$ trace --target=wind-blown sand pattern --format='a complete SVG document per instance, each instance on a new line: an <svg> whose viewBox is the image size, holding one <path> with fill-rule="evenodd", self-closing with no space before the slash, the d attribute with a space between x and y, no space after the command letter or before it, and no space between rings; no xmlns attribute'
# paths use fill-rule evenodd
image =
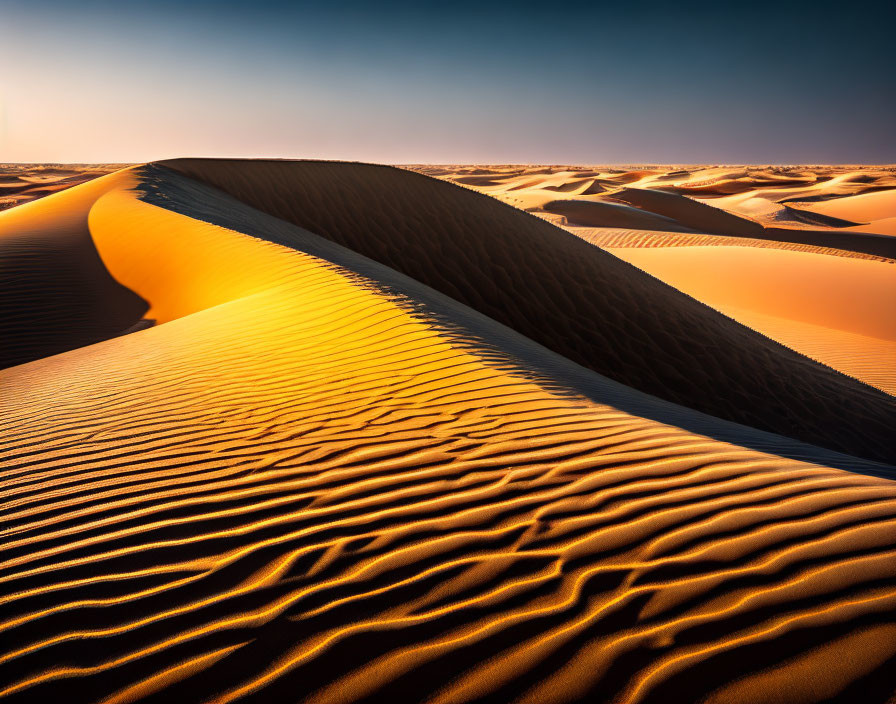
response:
<svg viewBox="0 0 896 704"><path fill-rule="evenodd" d="M2 308L4 331L15 330L21 355L38 339L33 360L0 371L3 535L0 563L0 694L10 701L130 702L565 701L670 702L888 701L896 684L896 468L715 418L646 394L583 367L521 334L523 315L504 325L443 291L477 282L441 239L441 266L419 269L441 292L381 261L408 244L386 229L366 229L372 259L344 245L372 221L370 211L322 213L373 167L259 164L174 162L179 172L203 171L205 184L161 165L125 170L0 215L2 256L16 261L15 277L46 278L48 302L36 302L30 329ZM633 326L645 299L658 309L650 334L667 344L683 333L716 336L716 356L754 354L785 375L793 394L778 401L800 423L799 393L823 434L826 402L840 414L842 435L828 440L887 457L890 397L776 344L577 238L492 201L452 188L451 197L488 225L473 233L499 251L502 218L574 252L594 252L588 264ZM107 276L101 296L72 278L69 296L93 339L58 324L63 287L49 268L75 252L93 252L101 267L78 276ZM425 236L445 223L401 206L379 201L397 231ZM282 168L298 170L282 207L318 226L305 228L277 217L274 184ZM609 305L592 308L591 328L607 327L615 345L641 333L618 324ZM395 192L413 197L422 177L382 168ZM505 281L515 292L545 284L522 267ZM745 390L729 402L758 406L765 389ZM629 347L628 369L646 363L643 348ZM248 205L207 184L215 179L248 200ZM878 260L837 259L849 263L887 266ZM506 300L479 294L478 306Z"/></svg>
<svg viewBox="0 0 896 704"><path fill-rule="evenodd" d="M803 244L762 239L700 234L682 234L674 232L661 232L604 227L594 228L570 226L566 222L558 225L587 241L602 248L611 250L616 249L650 247L748 247L778 249L788 251L807 252L847 258L863 259L891 263L895 261L890 258L808 244Z"/></svg>

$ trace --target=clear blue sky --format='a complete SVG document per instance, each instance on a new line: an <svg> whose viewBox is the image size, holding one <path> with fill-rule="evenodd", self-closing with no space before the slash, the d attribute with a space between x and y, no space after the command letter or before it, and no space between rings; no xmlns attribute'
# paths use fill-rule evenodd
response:
<svg viewBox="0 0 896 704"><path fill-rule="evenodd" d="M896 163L896 78L893 45L894 13L885 2L611 2L466 3L206 1L0 0L0 161L139 161L178 156L255 156L328 158L386 162L571 163Z"/></svg>

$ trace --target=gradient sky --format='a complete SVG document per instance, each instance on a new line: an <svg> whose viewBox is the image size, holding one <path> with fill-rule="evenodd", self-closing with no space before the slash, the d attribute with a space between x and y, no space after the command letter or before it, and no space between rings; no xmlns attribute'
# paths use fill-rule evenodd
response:
<svg viewBox="0 0 896 704"><path fill-rule="evenodd" d="M304 157L406 163L896 163L896 84L891 3L858 2L594 2L326 2L220 1L0 0L0 162L139 162L175 156Z"/></svg>

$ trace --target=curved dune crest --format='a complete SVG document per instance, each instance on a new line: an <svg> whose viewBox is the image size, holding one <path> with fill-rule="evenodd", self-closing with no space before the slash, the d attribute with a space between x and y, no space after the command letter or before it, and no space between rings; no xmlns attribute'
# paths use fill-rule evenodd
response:
<svg viewBox="0 0 896 704"><path fill-rule="evenodd" d="M178 160L162 164L221 190L251 206L317 234L405 274L515 330L571 360L639 390L720 417L854 455L887 462L896 460L890 429L896 424L896 403L891 397L817 364L740 325L605 252L541 220L465 189L392 167L330 162ZM852 410L844 417L843 403ZM202 216L214 220L215 212Z"/></svg>
<svg viewBox="0 0 896 704"><path fill-rule="evenodd" d="M1 371L0 454L5 469L0 574L0 693L10 701L278 702L415 701L695 701L705 696L750 703L782 686L803 702L862 689L870 700L889 697L896 644L886 626L896 611L896 486L892 481L780 457L793 442L704 417L705 425L769 447L767 454L713 439L588 399L561 379L578 378L592 397L630 397L683 418L689 414L584 370L456 302L338 245L161 170L137 170L103 192L90 211L90 232L109 273L148 302L159 326ZM226 207L229 219L286 247L176 212L184 198L206 215ZM833 661L828 645L839 641L861 648L868 658ZM521 363L521 349L541 362L536 370ZM832 463L846 458L818 451Z"/></svg>
<svg viewBox="0 0 896 704"><path fill-rule="evenodd" d="M724 311L732 317L807 356L892 395L896 396L896 341L863 335L841 329L836 329L758 312L754 310L732 309Z"/></svg>
<svg viewBox="0 0 896 704"><path fill-rule="evenodd" d="M103 177L35 202L25 204L0 214L0 309L0 369L97 342L139 326L147 310L147 303L133 292L120 285L109 273L97 253L88 225L89 211L102 194L122 182L124 172Z"/></svg>

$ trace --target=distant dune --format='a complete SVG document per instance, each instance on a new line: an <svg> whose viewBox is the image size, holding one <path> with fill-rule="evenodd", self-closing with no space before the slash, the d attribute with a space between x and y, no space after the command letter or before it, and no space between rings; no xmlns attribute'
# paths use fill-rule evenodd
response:
<svg viewBox="0 0 896 704"><path fill-rule="evenodd" d="M97 164L89 165L67 164L0 164L0 210L23 204L66 189L120 169L127 165L119 164Z"/></svg>
<svg viewBox="0 0 896 704"><path fill-rule="evenodd" d="M406 170L351 163L178 160L124 169L0 214L0 263L7 267L0 316L6 368L0 372L0 503L0 697L17 702L464 702L755 702L888 701L896 687L896 450L892 438L896 400L860 368L850 377L806 356L758 319L791 316L805 341L829 324L834 334L886 338L891 322L872 297L885 294L894 262L878 254L777 241L763 237L606 229L632 258L657 254L675 288L580 237L482 194ZM708 289L706 304L686 294L695 281L672 281L695 238L720 258L751 246L750 267L782 266L763 296L750 296L748 262L741 282ZM699 169L556 170L517 168L520 183L542 177L565 195L699 180ZM853 317L824 286L861 288L869 307ZM501 182L494 170L468 167L454 175ZM722 314L747 303L755 330ZM648 236L681 246L638 249ZM800 181L771 171L761 181Z"/></svg>
<svg viewBox="0 0 896 704"><path fill-rule="evenodd" d="M896 190L885 190L832 199L823 200L808 204L803 207L814 212L833 217L869 223L880 220L896 217Z"/></svg>
<svg viewBox="0 0 896 704"><path fill-rule="evenodd" d="M692 167L676 170L634 168L620 173L618 169L570 167L479 169L478 181L467 181L467 167L409 167L418 171L476 189L530 212L567 215L568 225L715 234L831 248L896 259L896 239L880 236L896 234L888 213L896 193L896 170L892 167ZM606 207L613 204L630 206L628 221L622 218L623 209ZM855 208L847 205L855 198L859 199ZM829 209L836 209L842 214L836 217ZM854 218L846 218L846 207Z"/></svg>
<svg viewBox="0 0 896 704"><path fill-rule="evenodd" d="M745 324L812 358L892 394L896 394L896 315L893 311L896 277L892 263L864 259L839 257L819 253L730 246L651 248L622 248L613 250L616 255Z"/></svg>
<svg viewBox="0 0 896 704"><path fill-rule="evenodd" d="M675 219L654 212L646 211L628 204L599 201L571 200L559 200L546 203L543 207L546 212L564 216L568 224L587 227L606 227L663 231L668 232L694 232Z"/></svg>

